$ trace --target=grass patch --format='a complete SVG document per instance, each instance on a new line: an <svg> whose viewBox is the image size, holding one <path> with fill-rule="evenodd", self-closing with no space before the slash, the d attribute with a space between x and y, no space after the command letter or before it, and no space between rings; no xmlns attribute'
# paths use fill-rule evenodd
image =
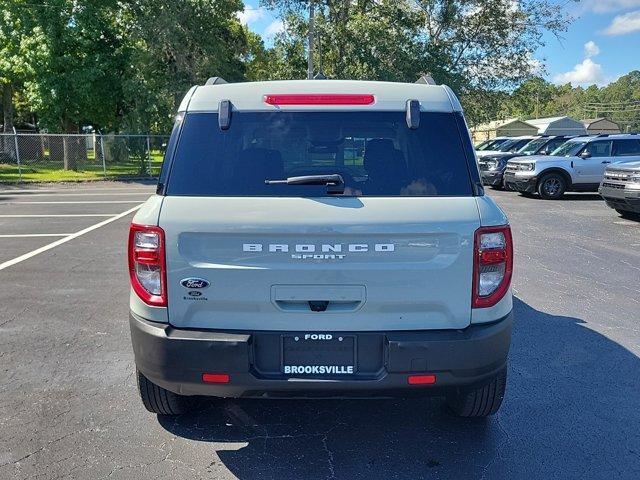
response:
<svg viewBox="0 0 640 480"><path fill-rule="evenodd" d="M108 178L121 178L146 176L155 177L159 174L163 159L163 152L152 151L150 166L146 161L148 171L141 173L141 162L137 159L130 159L129 161L106 165L106 177L101 163L89 158L79 166L77 170L65 170L60 162L53 162L46 160L35 162L26 161L21 165L22 181L27 182L54 182L98 180ZM17 164L0 164L0 183L5 182L12 183L21 180Z"/></svg>

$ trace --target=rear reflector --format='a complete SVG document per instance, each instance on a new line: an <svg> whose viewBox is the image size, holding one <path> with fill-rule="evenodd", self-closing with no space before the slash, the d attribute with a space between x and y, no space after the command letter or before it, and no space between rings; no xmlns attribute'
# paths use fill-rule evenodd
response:
<svg viewBox="0 0 640 480"><path fill-rule="evenodd" d="M270 94L264 96L264 102L271 105L366 105L373 104L375 100L375 96L368 94Z"/></svg>
<svg viewBox="0 0 640 480"><path fill-rule="evenodd" d="M206 383L229 383L231 377L227 374L225 374L203 373L202 376L202 381Z"/></svg>
<svg viewBox="0 0 640 480"><path fill-rule="evenodd" d="M436 375L430 374L426 375L411 375L407 377L408 384L413 385L431 385L436 383Z"/></svg>

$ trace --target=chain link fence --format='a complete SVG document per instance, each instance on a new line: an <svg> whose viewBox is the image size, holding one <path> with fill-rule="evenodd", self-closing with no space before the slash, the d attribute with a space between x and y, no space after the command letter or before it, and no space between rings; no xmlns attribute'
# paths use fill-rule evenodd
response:
<svg viewBox="0 0 640 480"><path fill-rule="evenodd" d="M89 180L103 178L125 178L138 177L153 178L158 176L161 167L169 136L158 135L118 135L84 134L0 133L0 182Z"/></svg>

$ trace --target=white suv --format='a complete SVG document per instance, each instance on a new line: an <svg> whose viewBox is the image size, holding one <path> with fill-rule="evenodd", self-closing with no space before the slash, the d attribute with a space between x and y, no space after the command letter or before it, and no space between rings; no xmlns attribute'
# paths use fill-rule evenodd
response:
<svg viewBox="0 0 640 480"><path fill-rule="evenodd" d="M589 137L579 137L569 140L549 155L543 156L518 157L508 161L504 176L504 183L506 188L528 194L538 193L544 199L560 199L566 191L597 191L602 180L606 166L616 162L631 162L640 160L640 136L636 134L620 134L618 135L601 135Z"/></svg>
<svg viewBox="0 0 640 480"><path fill-rule="evenodd" d="M640 161L621 164L610 164L605 171L604 178L599 188L599 192L609 207L613 208L622 216L626 218L640 219Z"/></svg>
<svg viewBox="0 0 640 480"><path fill-rule="evenodd" d="M382 82L308 80L227 84L221 82L192 88L183 101L168 146L157 192L135 215L129 237L131 331L141 399L148 410L161 414L185 413L196 396L251 397L443 395L454 413L471 418L496 413L504 394L512 321L511 277L513 264L511 232L505 214L484 192L460 103L447 86Z"/></svg>

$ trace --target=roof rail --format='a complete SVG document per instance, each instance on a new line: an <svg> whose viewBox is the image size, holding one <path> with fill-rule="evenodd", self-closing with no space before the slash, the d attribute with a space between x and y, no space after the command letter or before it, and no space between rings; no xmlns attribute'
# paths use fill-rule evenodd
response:
<svg viewBox="0 0 640 480"><path fill-rule="evenodd" d="M211 77L206 80L205 85L216 85L229 83L221 77Z"/></svg>
<svg viewBox="0 0 640 480"><path fill-rule="evenodd" d="M434 85L438 85L430 74L425 74L420 76L420 77L415 83L419 84Z"/></svg>

